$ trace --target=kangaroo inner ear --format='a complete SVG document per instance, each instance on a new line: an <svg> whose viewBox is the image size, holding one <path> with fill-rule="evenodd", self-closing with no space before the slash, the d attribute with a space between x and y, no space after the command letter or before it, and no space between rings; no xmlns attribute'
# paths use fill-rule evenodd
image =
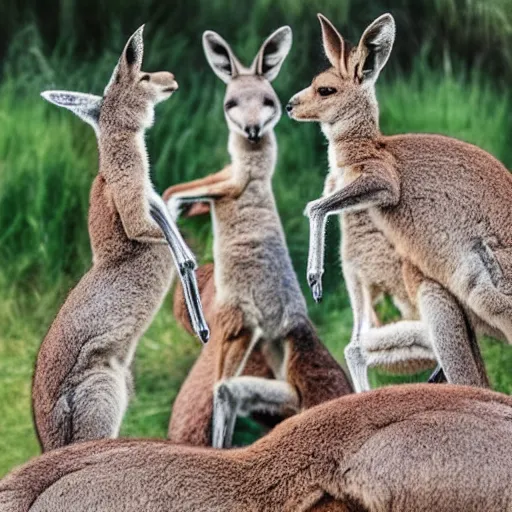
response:
<svg viewBox="0 0 512 512"><path fill-rule="evenodd" d="M270 81L274 80L278 74L284 61L290 50L292 45L292 30L288 25L280 28L268 37L261 47L251 67L252 71L257 74L263 76Z"/></svg>
<svg viewBox="0 0 512 512"><path fill-rule="evenodd" d="M126 68L133 72L139 72L142 65L144 44L143 46L143 35L144 25L142 25L130 38L126 44L121 59L122 66L120 66L120 70Z"/></svg>
<svg viewBox="0 0 512 512"><path fill-rule="evenodd" d="M102 102L102 98L99 96L88 94L66 91L44 91L40 95L48 101L62 107L66 108L74 113L83 120L89 124L98 132L99 128L99 119Z"/></svg>
<svg viewBox="0 0 512 512"><path fill-rule="evenodd" d="M326 17L321 14L317 14L321 25L323 45L325 53L329 61L334 68L344 74L346 73L345 54L345 43L343 38L331 22Z"/></svg>
<svg viewBox="0 0 512 512"><path fill-rule="evenodd" d="M389 14L384 14L378 18L365 30L358 46L358 56L357 77L361 82L372 81L376 80L387 61L391 53L396 31L393 17Z"/></svg>
<svg viewBox="0 0 512 512"><path fill-rule="evenodd" d="M212 69L217 76L226 83L233 79L239 72L240 66L229 45L220 35L212 31L206 31L203 35L203 46L206 58Z"/></svg>

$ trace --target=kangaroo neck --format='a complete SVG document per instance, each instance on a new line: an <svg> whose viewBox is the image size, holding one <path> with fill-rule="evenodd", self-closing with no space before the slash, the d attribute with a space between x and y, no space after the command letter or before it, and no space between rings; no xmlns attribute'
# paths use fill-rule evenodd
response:
<svg viewBox="0 0 512 512"><path fill-rule="evenodd" d="M373 89L368 89L365 94L360 97L358 102L354 104L346 111L341 109L336 119L331 123L322 123L321 128L329 143L329 156L331 168L334 154L339 168L358 161L364 153L372 154L377 141L381 138L379 126L379 113L378 106Z"/></svg>
<svg viewBox="0 0 512 512"><path fill-rule="evenodd" d="M377 125L369 123L367 126L360 126L354 129L345 129L340 121L340 125L322 125L322 130L328 141L328 152L330 169L333 171L337 168L341 168L356 164L368 159L377 158L380 153L380 143L381 135Z"/></svg>
<svg viewBox="0 0 512 512"><path fill-rule="evenodd" d="M234 132L230 132L228 143L228 150L230 154L234 173L239 174L249 174L250 179L262 179L270 181L275 169L277 154L277 144L274 132L270 131L265 134L258 143L251 143L243 136Z"/></svg>
<svg viewBox="0 0 512 512"><path fill-rule="evenodd" d="M147 152L144 139L144 130L138 131L122 131L109 134L105 136L100 136L99 141L99 166L100 172L105 178L107 182L112 182L127 177L142 173L149 178L149 165Z"/></svg>

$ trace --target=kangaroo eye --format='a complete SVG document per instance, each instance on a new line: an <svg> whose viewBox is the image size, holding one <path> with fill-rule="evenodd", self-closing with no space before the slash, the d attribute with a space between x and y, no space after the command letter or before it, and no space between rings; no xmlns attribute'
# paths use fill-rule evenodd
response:
<svg viewBox="0 0 512 512"><path fill-rule="evenodd" d="M150 79L150 75L148 74L147 74L141 77L140 81L148 81L149 83Z"/></svg>
<svg viewBox="0 0 512 512"><path fill-rule="evenodd" d="M232 100L227 101L224 106L226 110L229 110L237 106L237 104L236 100L232 99Z"/></svg>
<svg viewBox="0 0 512 512"><path fill-rule="evenodd" d="M273 99L268 97L266 97L263 102L264 106L273 107L275 107L275 103Z"/></svg>
<svg viewBox="0 0 512 512"><path fill-rule="evenodd" d="M322 96L328 96L333 94L337 92L338 91L334 88L330 87L319 87L317 90L321 97Z"/></svg>

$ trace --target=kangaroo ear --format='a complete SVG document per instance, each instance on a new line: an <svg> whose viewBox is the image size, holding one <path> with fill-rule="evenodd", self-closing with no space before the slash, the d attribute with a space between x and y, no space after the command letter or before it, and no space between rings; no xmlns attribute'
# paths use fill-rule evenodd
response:
<svg viewBox="0 0 512 512"><path fill-rule="evenodd" d="M207 60L215 74L226 83L237 76L240 72L241 66L232 51L228 43L218 34L212 31L205 31L203 35L203 47Z"/></svg>
<svg viewBox="0 0 512 512"><path fill-rule="evenodd" d="M283 63L291 48L292 44L292 29L288 26L283 26L277 30L267 38L261 47L251 67L255 73L264 77L269 81L273 81L277 76Z"/></svg>
<svg viewBox="0 0 512 512"><path fill-rule="evenodd" d="M89 124L98 132L99 128L99 118L102 101L102 97L94 95L67 91L45 91L40 94L41 96L48 101L58 106L66 108L74 113L83 120Z"/></svg>
<svg viewBox="0 0 512 512"><path fill-rule="evenodd" d="M321 25L324 51L329 61L334 68L342 73L346 73L345 54L345 45L343 37L328 19L321 14L317 15Z"/></svg>
<svg viewBox="0 0 512 512"><path fill-rule="evenodd" d="M396 31L394 18L389 13L381 16L368 26L362 36L358 46L358 66L356 67L357 77L362 82L370 81L374 82L378 77L382 69L385 65L390 55L394 41Z"/></svg>
<svg viewBox="0 0 512 512"><path fill-rule="evenodd" d="M120 80L124 76L133 76L140 72L143 58L143 35L144 25L141 25L129 39L118 62L104 91L104 94L107 94L108 90L113 83Z"/></svg>
<svg viewBox="0 0 512 512"><path fill-rule="evenodd" d="M141 25L129 39L124 48L120 61L122 65L127 67L131 71L140 72L142 64L144 46L143 41L143 35L144 25Z"/></svg>

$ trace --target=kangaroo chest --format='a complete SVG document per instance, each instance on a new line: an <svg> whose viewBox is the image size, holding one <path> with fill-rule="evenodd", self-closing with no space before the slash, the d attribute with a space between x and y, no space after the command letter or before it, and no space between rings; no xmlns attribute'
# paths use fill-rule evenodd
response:
<svg viewBox="0 0 512 512"><path fill-rule="evenodd" d="M288 327L293 316L306 314L306 306L289 256L283 231L269 183L250 183L237 199L217 201L214 206L214 239L215 279L218 303L239 308L243 311L247 324L261 329L265 335L272 338L279 337Z"/></svg>

